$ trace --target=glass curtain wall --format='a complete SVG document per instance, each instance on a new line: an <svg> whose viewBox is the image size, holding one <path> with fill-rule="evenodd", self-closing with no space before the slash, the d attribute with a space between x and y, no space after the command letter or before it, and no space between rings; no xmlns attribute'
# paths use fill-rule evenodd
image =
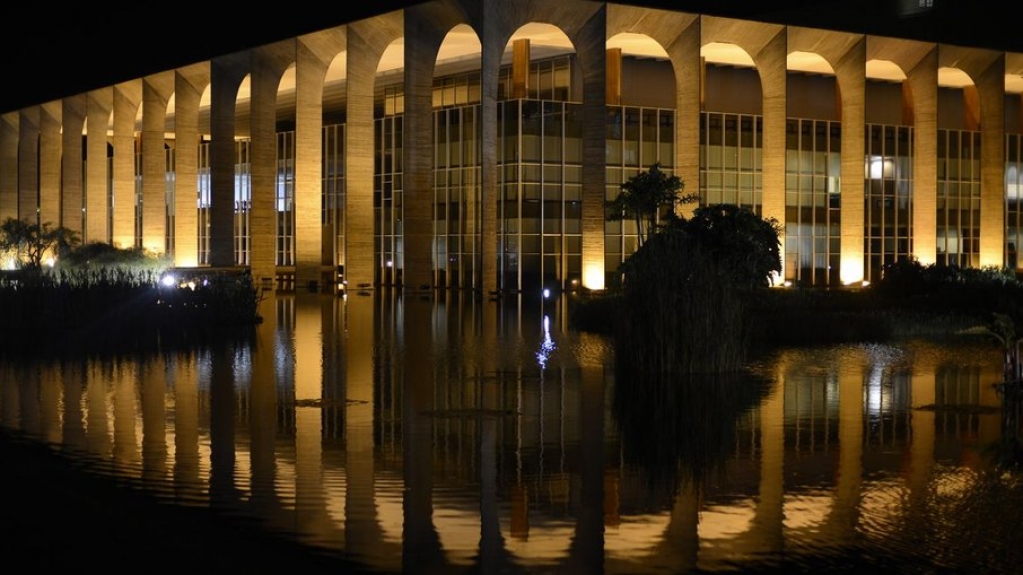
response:
<svg viewBox="0 0 1023 575"><path fill-rule="evenodd" d="M898 261L910 259L913 253L912 242L912 160L913 130L910 126L868 125L866 129L865 202L865 280L874 282L882 278L885 267Z"/></svg>
<svg viewBox="0 0 1023 575"><path fill-rule="evenodd" d="M277 133L276 143L277 169L275 187L276 243L276 266L295 266L295 213L294 209L295 181L295 131L290 131Z"/></svg>
<svg viewBox="0 0 1023 575"><path fill-rule="evenodd" d="M747 209L758 215L762 215L762 117L753 115L703 112L701 116L700 135L700 195L701 205L734 204Z"/></svg>
<svg viewBox="0 0 1023 575"><path fill-rule="evenodd" d="M433 264L437 287L466 288L474 287L477 270L477 256L480 252L478 227L481 220L480 188L480 129L478 121L479 106L462 106L439 109L434 112L434 205Z"/></svg>
<svg viewBox="0 0 1023 575"><path fill-rule="evenodd" d="M374 189L373 198L375 230L375 253L377 258L376 283L383 286L400 286L402 282L403 259L402 244L403 233L402 224L403 215L402 198L402 134L403 118L397 108L391 108L395 112L375 120L375 146Z"/></svg>
<svg viewBox="0 0 1023 575"><path fill-rule="evenodd" d="M606 173L606 201L611 201L620 194L622 184L657 163L666 174L673 174L674 164L675 112L669 109L622 106L609 106L607 110L605 155ZM634 219L627 218L619 221L605 220L605 285L612 285L617 275L616 271L622 262L638 249L638 232Z"/></svg>
<svg viewBox="0 0 1023 575"><path fill-rule="evenodd" d="M344 243L345 233L345 219L344 215L345 189L344 168L345 160L344 149L345 127L343 123L323 127L323 177L321 189L322 197L322 224L326 232L323 249L332 256L328 260L338 265L338 281L343 279L343 264L345 260Z"/></svg>
<svg viewBox="0 0 1023 575"><path fill-rule="evenodd" d="M979 267L980 193L980 132L961 130L939 130L937 146L938 172L937 207L937 264L961 267Z"/></svg>
<svg viewBox="0 0 1023 575"><path fill-rule="evenodd" d="M204 140L199 146L199 154L197 170L198 175L197 222L197 243L198 247L197 262L201 265L209 265L210 237L210 224L212 197L212 174L210 164L210 143Z"/></svg>
<svg viewBox="0 0 1023 575"><path fill-rule="evenodd" d="M786 124L786 211L785 234L785 281L796 285L813 286L839 285L840 279L840 220L841 128L839 123L825 120L789 119Z"/></svg>
<svg viewBox="0 0 1023 575"><path fill-rule="evenodd" d="M175 185L176 181L175 148L171 147L166 150L165 159L165 202L166 206L165 235L165 246L168 252L172 252L175 245L175 216L176 212L175 203Z"/></svg>
<svg viewBox="0 0 1023 575"><path fill-rule="evenodd" d="M1023 134L1006 134L1006 141L1005 192L1006 236L1005 256L1004 265L1011 269L1020 269L1020 264L1018 252L1023 242Z"/></svg>
<svg viewBox="0 0 1023 575"><path fill-rule="evenodd" d="M236 142L236 149L234 194L234 253L235 265L246 266L250 264L250 218L252 193L251 182L251 166L250 143L247 139Z"/></svg>

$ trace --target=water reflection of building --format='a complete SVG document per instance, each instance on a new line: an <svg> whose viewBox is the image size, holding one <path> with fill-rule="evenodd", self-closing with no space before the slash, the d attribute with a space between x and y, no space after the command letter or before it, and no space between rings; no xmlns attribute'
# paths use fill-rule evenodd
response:
<svg viewBox="0 0 1023 575"><path fill-rule="evenodd" d="M477 11L448 0L435 0L277 43L7 112L0 123L0 215L55 223L80 231L85 241L104 241L171 254L178 266L246 266L271 285L332 285L340 270L351 286L464 287L477 290L599 287L638 243L633 223L604 221L604 202L628 177L658 161L707 203L736 202L784 224L784 280L819 286L875 280L885 264L904 258L957 265L1017 267L1020 240L1021 54L943 43L605 3L524 2L514 11L484 0ZM898 14L923 18L900 4Z"/></svg>
<svg viewBox="0 0 1023 575"><path fill-rule="evenodd" d="M628 445L612 415L612 388L631 383L613 373L600 342L566 339L556 319L553 336L560 352L542 370L533 353L544 341L543 318L533 306L507 308L408 298L328 297L301 295L270 298L255 345L166 355L144 359L23 366L4 364L0 376L0 423L64 445L96 462L96 467L152 487L158 496L193 505L208 505L254 517L269 528L295 534L384 570L415 572L429 561L462 566L482 562L545 566L600 562L606 572L643 572L651 563L708 567L765 553L832 544L858 537L893 537L901 516L936 487L936 468L981 465L973 448L1000 436L1000 414L972 408L999 405L993 386L1002 369L997 351L934 354L928 346L858 346L836 349L826 356L787 352L768 362L773 384L761 403L735 416L734 447L700 480L651 491L646 468L629 464Z"/></svg>

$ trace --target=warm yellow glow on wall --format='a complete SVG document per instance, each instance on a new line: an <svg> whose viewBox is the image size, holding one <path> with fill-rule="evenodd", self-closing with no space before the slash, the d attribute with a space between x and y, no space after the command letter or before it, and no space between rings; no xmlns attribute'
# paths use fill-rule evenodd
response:
<svg viewBox="0 0 1023 575"><path fill-rule="evenodd" d="M857 257L843 256L841 261L840 280L843 285L849 285L861 283L864 279L864 266L862 257Z"/></svg>
<svg viewBox="0 0 1023 575"><path fill-rule="evenodd" d="M604 271L602 262L589 261L584 263L583 270L583 284L585 288L592 290L603 290L605 287Z"/></svg>
<svg viewBox="0 0 1023 575"><path fill-rule="evenodd" d="M982 249L980 255L980 264L981 268L990 267L1002 268L1004 264L1001 251L994 249Z"/></svg>

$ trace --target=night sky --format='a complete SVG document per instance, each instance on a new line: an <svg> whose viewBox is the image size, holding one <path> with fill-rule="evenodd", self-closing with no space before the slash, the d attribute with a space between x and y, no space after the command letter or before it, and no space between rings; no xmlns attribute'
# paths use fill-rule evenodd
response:
<svg viewBox="0 0 1023 575"><path fill-rule="evenodd" d="M114 3L82 3L63 5L41 2L19 5L16 14L4 19L4 29L0 36L0 112L7 112L205 60L222 55L358 20L369 15L411 4L408 0L366 0L333 4L339 9L328 10L329 3L289 0L285 10L256 8L255 4L246 5L247 16L221 11L166 13L149 24L144 33L138 23L148 18L143 10ZM926 18L901 16L898 9L906 0L624 0L630 4L671 7L678 10L806 25L830 26L849 31L906 36L926 40L953 35L957 44L1023 52L1023 34L1015 33L1013 19L995 9L977 12L977 3L964 0L933 0L934 10ZM186 30L186 35L171 36L175 30ZM153 45L151 37L164 40Z"/></svg>

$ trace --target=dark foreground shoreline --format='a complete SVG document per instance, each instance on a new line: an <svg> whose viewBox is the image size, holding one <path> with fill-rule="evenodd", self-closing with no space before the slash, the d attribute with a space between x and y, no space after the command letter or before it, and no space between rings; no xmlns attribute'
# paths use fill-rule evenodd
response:
<svg viewBox="0 0 1023 575"><path fill-rule="evenodd" d="M258 527L220 516L210 509L179 507L161 502L130 487L116 484L114 480L89 473L50 448L0 427L0 462L3 488L0 504L0 564L4 570L26 573L76 572L95 568L102 571L162 573L185 572L256 573L285 568L294 573L317 573L347 574L366 573L339 558L319 553L305 545L259 532Z"/></svg>

